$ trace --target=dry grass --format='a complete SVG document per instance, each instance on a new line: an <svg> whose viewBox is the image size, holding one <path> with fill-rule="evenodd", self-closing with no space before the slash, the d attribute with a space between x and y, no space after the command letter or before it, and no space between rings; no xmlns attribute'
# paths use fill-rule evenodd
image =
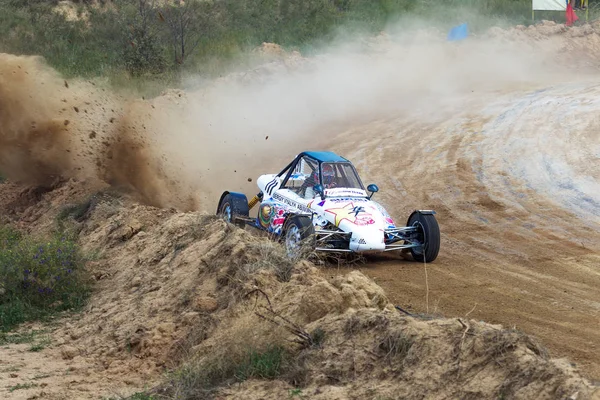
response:
<svg viewBox="0 0 600 400"><path fill-rule="evenodd" d="M223 308L236 303L247 294L249 286L258 275L272 275L280 282L289 282L304 258L301 256L292 258L288 257L285 249L280 243L264 237L258 237L245 233L231 224L224 223L223 239L220 244L203 257L202 263L204 263L209 273L216 273L219 292L219 302Z"/></svg>
<svg viewBox="0 0 600 400"><path fill-rule="evenodd" d="M249 309L223 325L210 317L172 347L173 365L181 364L161 389L163 397L177 399L209 398L216 387L227 383L238 382L252 378L267 379L280 378L296 384L303 381L306 374L303 363L287 348L289 333L284 327L269 323L258 317ZM255 279L262 273L272 274L280 282L290 281L298 259L289 259L282 245L266 238L260 239L247 236L233 225L224 223L223 237L219 245L203 258L207 273L216 275L219 292L219 304L222 309L241 303ZM324 332L316 329L310 336L316 347L322 345ZM196 236L203 236L202 231Z"/></svg>
<svg viewBox="0 0 600 400"><path fill-rule="evenodd" d="M169 351L169 367L176 367L183 361L189 359L192 355L192 349L210 337L210 336L219 323L212 315L207 314L200 316L201 320L191 328L184 337L173 343Z"/></svg>
<svg viewBox="0 0 600 400"><path fill-rule="evenodd" d="M224 384L238 382L253 378L258 379L284 379L294 382L301 382L305 373L300 360L287 346L287 332L277 326L266 324L252 313L248 311L229 326L220 326L219 333L207 339L198 347L197 354L188 353L188 359L172 374L167 384L161 390L166 398L182 400L202 398L209 398L216 387Z"/></svg>
<svg viewBox="0 0 600 400"><path fill-rule="evenodd" d="M492 358L497 362L502 362L507 356L510 353L522 345L533 352L536 355L544 359L549 359L548 351L532 337L520 331L512 329L506 329L504 330L497 330L487 331L481 336L483 343L483 347L485 354Z"/></svg>
<svg viewBox="0 0 600 400"><path fill-rule="evenodd" d="M396 366L401 364L408 354L414 342L414 340L401 329L396 329L387 330L378 341L376 347L376 351L392 364Z"/></svg>
<svg viewBox="0 0 600 400"><path fill-rule="evenodd" d="M352 315L351 317L347 319L344 328L344 332L347 337L352 336L366 330L368 331L373 330L382 331L387 330L390 322L388 318L383 315L375 315L366 319L362 319L356 315Z"/></svg>
<svg viewBox="0 0 600 400"><path fill-rule="evenodd" d="M536 356L547 362L549 358L548 351L532 337L522 332L512 329L487 329L483 332L478 326L458 318L461 327L454 335L452 339L453 346L452 355L455 365L455 371L458 377L474 368L485 368L491 363L502 368L507 368L508 373L499 392L499 396L504 396L523 383L522 375L513 376L513 369L507 366L518 363L517 359L523 356L518 353L525 349L529 350ZM528 370L528 375L548 374L548 368L542 368L537 364L538 369Z"/></svg>
<svg viewBox="0 0 600 400"><path fill-rule="evenodd" d="M84 200L78 203L65 204L55 218L56 228L60 232L71 230L79 234L83 228L83 223L88 220L97 207L103 207L103 212L106 218L116 214L122 205L123 194L112 188L108 188L99 191L91 195Z"/></svg>
<svg viewBox="0 0 600 400"><path fill-rule="evenodd" d="M299 258L294 258L290 259L286 254L285 250L280 244L269 241L262 241L258 243L254 243L249 246L249 251L256 252L260 257L254 262L244 265L242 270L245 274L250 275L260 270L264 269L273 271L280 282L288 282L293 274L295 265Z"/></svg>

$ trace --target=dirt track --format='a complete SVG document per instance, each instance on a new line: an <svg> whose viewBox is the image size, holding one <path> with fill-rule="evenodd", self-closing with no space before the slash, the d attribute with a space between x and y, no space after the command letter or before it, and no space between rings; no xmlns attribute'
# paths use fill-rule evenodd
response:
<svg viewBox="0 0 600 400"><path fill-rule="evenodd" d="M538 337L558 356L568 356L596 379L600 378L600 224L600 136L597 118L589 118L599 106L600 86L591 82L576 82L548 87L529 87L510 93L493 93L484 97L472 96L464 101L464 111L450 115L437 114L431 125L403 118L376 121L344 133L333 141L334 148L355 162L366 182L376 182L381 187L377 197L402 222L414 208L435 208L442 232L442 249L436 262L427 266L429 292L427 304L424 266L408 262L389 260L372 262L360 269L379 283L397 304L422 312L427 310L451 316L469 315L474 318L515 327Z"/></svg>

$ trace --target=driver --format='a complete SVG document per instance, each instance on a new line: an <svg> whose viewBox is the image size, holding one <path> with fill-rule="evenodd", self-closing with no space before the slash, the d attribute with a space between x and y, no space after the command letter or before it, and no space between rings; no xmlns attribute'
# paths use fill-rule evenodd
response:
<svg viewBox="0 0 600 400"><path fill-rule="evenodd" d="M322 183L324 188L329 189L329 188L333 188L337 186L337 183L335 177L335 172L333 166L329 164L323 164L322 167L323 182Z"/></svg>
<svg viewBox="0 0 600 400"><path fill-rule="evenodd" d="M307 199L313 199L316 195L312 186L321 183L324 189L328 189L333 188L337 186L335 175L335 171L332 165L328 164L322 164L322 182L320 182L318 171L318 169L315 169L310 179L307 179L307 183L310 180L312 185L308 185L305 190L305 195L303 196Z"/></svg>

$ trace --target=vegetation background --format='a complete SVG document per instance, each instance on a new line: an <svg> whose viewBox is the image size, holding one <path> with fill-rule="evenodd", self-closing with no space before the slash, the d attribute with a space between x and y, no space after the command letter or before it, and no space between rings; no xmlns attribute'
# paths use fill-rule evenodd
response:
<svg viewBox="0 0 600 400"><path fill-rule="evenodd" d="M277 43L288 50L299 50L304 54L315 53L335 39L355 33L377 33L385 28L406 29L433 27L444 29L465 22L469 23L471 31L476 32L493 25L531 24L531 0L230 0L193 0L189 2L145 0L81 0L68 4L54 0L0 0L0 51L20 55L41 55L65 77L107 77L120 87L126 82L155 80L163 85L177 86L183 72L210 78L217 76L236 66L248 65L249 50L265 42ZM562 12L537 12L536 19L565 20ZM595 15L596 1L590 0L591 13Z"/></svg>

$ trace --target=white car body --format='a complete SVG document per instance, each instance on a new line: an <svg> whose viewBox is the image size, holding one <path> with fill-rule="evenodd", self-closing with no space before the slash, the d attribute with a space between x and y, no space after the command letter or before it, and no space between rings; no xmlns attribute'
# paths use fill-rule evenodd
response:
<svg viewBox="0 0 600 400"><path fill-rule="evenodd" d="M353 188L340 188L324 189L325 199L317 195L307 197L298 195L295 191L280 187L282 179L275 174L267 174L259 177L257 181L258 186L263 195L258 217L262 227L278 235L285 220L283 216L289 213L312 215L316 232L325 228L328 222L341 230L350 234L349 250L355 252L386 251L384 232L396 228L393 220L384 208L378 203L370 199L365 190ZM298 176L296 180L301 181L307 177ZM272 218L267 217L272 214Z"/></svg>

